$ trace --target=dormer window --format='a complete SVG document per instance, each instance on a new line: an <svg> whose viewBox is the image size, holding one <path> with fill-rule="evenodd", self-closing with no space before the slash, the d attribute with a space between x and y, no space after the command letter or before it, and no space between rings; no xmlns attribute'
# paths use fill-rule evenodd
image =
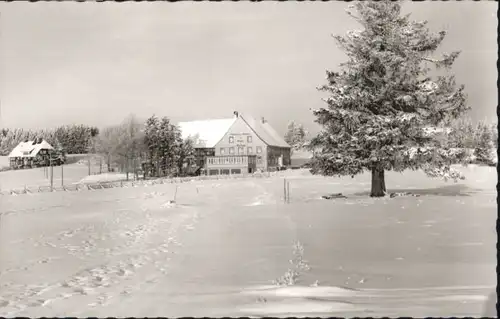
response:
<svg viewBox="0 0 500 319"><path fill-rule="evenodd" d="M231 136L229 138L229 143L234 143L234 138L235 137Z"/></svg>

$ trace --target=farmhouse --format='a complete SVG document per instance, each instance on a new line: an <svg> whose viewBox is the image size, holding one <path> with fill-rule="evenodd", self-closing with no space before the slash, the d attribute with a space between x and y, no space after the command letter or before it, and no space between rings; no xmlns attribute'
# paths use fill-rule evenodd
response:
<svg viewBox="0 0 500 319"><path fill-rule="evenodd" d="M53 148L49 143L44 140L40 138L33 141L25 141L20 143L12 150L8 156L11 168L15 169L22 168L29 168L39 166L45 166L49 165L49 161L51 152L52 152Z"/></svg>
<svg viewBox="0 0 500 319"><path fill-rule="evenodd" d="M196 164L204 169L208 175L252 173L258 170L267 171L277 170L282 167L290 165L291 148L263 117L259 120L247 115L234 111L234 118L201 121L181 122L178 125L182 133L182 138L190 138L194 140Z"/></svg>

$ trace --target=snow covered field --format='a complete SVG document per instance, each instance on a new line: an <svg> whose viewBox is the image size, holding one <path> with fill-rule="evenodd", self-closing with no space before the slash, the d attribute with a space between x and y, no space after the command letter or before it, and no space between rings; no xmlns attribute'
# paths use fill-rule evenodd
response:
<svg viewBox="0 0 500 319"><path fill-rule="evenodd" d="M6 191L14 189L22 189L26 186L31 187L50 186L50 179L45 174L45 168L41 167L39 168L12 170L0 172L0 190ZM66 164L62 169L60 165L53 168L53 182L55 187L61 186L61 180L63 177L65 186L80 182L82 179L86 178L90 181L96 179L95 175L88 176L88 167L85 163L81 164L74 163L70 164ZM99 165L95 163L91 163L91 174L97 174L100 170ZM0 167L5 166L9 166L8 157L0 157ZM73 162L80 157L86 160L85 155L67 155L71 162ZM104 167L102 171L106 171Z"/></svg>
<svg viewBox="0 0 500 319"><path fill-rule="evenodd" d="M7 156L0 156L0 168L9 166L9 160Z"/></svg>
<svg viewBox="0 0 500 319"><path fill-rule="evenodd" d="M368 174L353 178L330 178L314 177L303 171L280 172L281 176L265 179L206 181L132 188L119 188L88 192L62 192L0 197L0 316L111 316L115 317L144 316L413 316L483 316L486 299L496 286L496 168L465 168L468 180L455 184L427 178L419 172L387 173L386 180L389 190L412 191L421 197L371 199L365 195L370 186ZM304 246L303 256L310 268L300 273L295 286L278 288L271 283L289 269L293 246L298 241ZM290 181L291 204L282 204L283 177ZM348 199L322 200L320 195L341 191ZM177 204L170 203L177 187Z"/></svg>

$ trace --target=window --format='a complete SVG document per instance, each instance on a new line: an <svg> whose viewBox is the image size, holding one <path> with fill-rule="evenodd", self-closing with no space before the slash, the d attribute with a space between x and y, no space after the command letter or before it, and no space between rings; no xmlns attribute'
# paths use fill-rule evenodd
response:
<svg viewBox="0 0 500 319"><path fill-rule="evenodd" d="M256 148L256 152L259 154L262 153L262 147L261 146L257 146Z"/></svg>
<svg viewBox="0 0 500 319"><path fill-rule="evenodd" d="M254 153L253 152L253 151L252 147L248 147L247 149L247 153L250 154Z"/></svg>
<svg viewBox="0 0 500 319"><path fill-rule="evenodd" d="M231 136L229 138L229 143L234 143L234 138L235 137Z"/></svg>
<svg viewBox="0 0 500 319"><path fill-rule="evenodd" d="M229 154L234 154L234 150L235 152L234 147L230 147L229 150Z"/></svg>
<svg viewBox="0 0 500 319"><path fill-rule="evenodd" d="M221 148L220 150L220 154L223 154L221 155L225 154L225 148Z"/></svg>
<svg viewBox="0 0 500 319"><path fill-rule="evenodd" d="M247 136L247 143L252 143L252 136Z"/></svg>
<svg viewBox="0 0 500 319"><path fill-rule="evenodd" d="M238 154L244 154L244 147L238 147Z"/></svg>

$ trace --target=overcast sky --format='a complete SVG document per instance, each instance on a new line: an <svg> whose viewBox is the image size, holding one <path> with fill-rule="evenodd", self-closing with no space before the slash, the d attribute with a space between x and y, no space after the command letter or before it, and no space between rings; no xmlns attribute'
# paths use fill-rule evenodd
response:
<svg viewBox="0 0 500 319"><path fill-rule="evenodd" d="M346 57L336 46L329 34L344 34L347 30L360 28L344 11L348 2L327 2L277 3L224 2L138 3L78 3L74 2L0 3L1 107L0 126L32 128L52 127L65 124L78 123L101 126L118 123L126 114L133 113L145 118L155 113L160 116L167 115L174 121L230 117L235 110L266 117L280 132L284 132L288 120L293 119L313 128L313 117L308 109L322 106L322 94L315 89L324 82L326 68L335 69ZM449 33L443 44L443 51L463 50L454 68L458 83L465 83L474 119L496 118L497 94L497 2L424 2L406 3L402 8L417 20L427 19L432 30L446 29Z"/></svg>

